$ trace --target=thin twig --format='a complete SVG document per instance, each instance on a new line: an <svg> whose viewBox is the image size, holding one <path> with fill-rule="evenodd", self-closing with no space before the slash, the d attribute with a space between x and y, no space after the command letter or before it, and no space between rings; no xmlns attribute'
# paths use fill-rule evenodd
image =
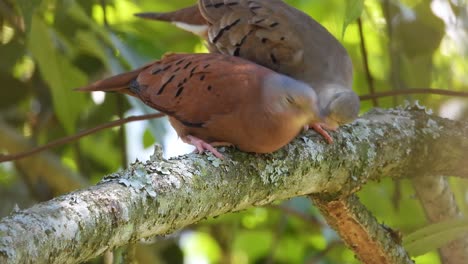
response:
<svg viewBox="0 0 468 264"><path fill-rule="evenodd" d="M128 162L128 151L126 137L126 132L125 125L121 124L119 132L119 140L121 147L121 160L123 168L127 168ZM123 119L124 117L124 98L120 96L119 96L116 103L117 105L117 110L119 118L119 119Z"/></svg>
<svg viewBox="0 0 468 264"><path fill-rule="evenodd" d="M422 88L412 88L410 89L396 90L376 93L372 94L365 95L361 95L360 98L362 100L370 100L374 98L378 98L385 97L401 95L418 94L428 94L441 95L459 97L468 97L468 92L458 91L454 91L442 89Z"/></svg>
<svg viewBox="0 0 468 264"><path fill-rule="evenodd" d="M148 120L165 116L165 113L155 113L151 114L144 115L138 116L132 116L104 124L98 126L90 129L85 130L74 135L58 139L47 144L33 149L15 154L9 155L0 155L0 163L3 162L12 161L24 158L43 151L51 148L65 144L102 130L115 127L120 126L124 124L136 121Z"/></svg>
<svg viewBox="0 0 468 264"><path fill-rule="evenodd" d="M103 13L103 22L105 27L108 28L109 26L106 7L106 0L101 0L100 3Z"/></svg>
<svg viewBox="0 0 468 264"><path fill-rule="evenodd" d="M358 22L359 33L361 41L360 42L361 52L364 65L364 68L367 79L370 94L373 95L376 93L373 76L372 75L370 71L368 56L367 51L364 34L363 29L362 19L358 18L357 22ZM378 102L377 97L375 97L371 98L374 107L378 107L379 106Z"/></svg>
<svg viewBox="0 0 468 264"><path fill-rule="evenodd" d="M398 52L398 50L395 45L394 36L394 28L392 8L393 8L392 4L389 0L385 0L382 4L382 8L383 12L386 22L387 28L386 26L388 37L388 47L390 63L390 81L391 85L394 90L405 89L408 87L401 78L400 69L400 58ZM397 106L398 104L397 96L393 96L393 107Z"/></svg>
<svg viewBox="0 0 468 264"><path fill-rule="evenodd" d="M313 216L298 211L285 206L277 205L269 205L265 207L281 211L282 212L291 216L293 216L303 221L308 224L315 226L322 226L322 223L314 217L311 217Z"/></svg>

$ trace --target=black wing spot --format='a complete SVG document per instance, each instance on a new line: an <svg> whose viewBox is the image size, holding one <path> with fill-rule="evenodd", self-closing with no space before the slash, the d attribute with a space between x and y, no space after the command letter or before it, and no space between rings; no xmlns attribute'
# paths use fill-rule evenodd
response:
<svg viewBox="0 0 468 264"><path fill-rule="evenodd" d="M160 95L164 90L167 85L174 79L175 75L172 75L161 87L157 94L158 95Z"/></svg>
<svg viewBox="0 0 468 264"><path fill-rule="evenodd" d="M275 22L271 24L270 27L272 28L277 26L280 24L277 22Z"/></svg>
<svg viewBox="0 0 468 264"><path fill-rule="evenodd" d="M185 59L182 59L178 61L175 65L179 65L185 61Z"/></svg>
<svg viewBox="0 0 468 264"><path fill-rule="evenodd" d="M254 24L257 24L262 22L266 19L264 18L254 21Z"/></svg>
<svg viewBox="0 0 468 264"><path fill-rule="evenodd" d="M181 86L177 91L175 96L176 98L180 96L184 89L184 86Z"/></svg>
<svg viewBox="0 0 468 264"><path fill-rule="evenodd" d="M141 90L142 86L141 87L137 80L132 80L129 85L129 87L130 91L136 94L139 94Z"/></svg>
<svg viewBox="0 0 468 264"><path fill-rule="evenodd" d="M213 43L216 43L219 39L220 38L221 38L225 31L231 30L229 29L236 25L242 20L240 19L238 19L236 20L232 23L226 26L219 30L218 34L213 38Z"/></svg>
<svg viewBox="0 0 468 264"><path fill-rule="evenodd" d="M172 72L174 73L180 70L180 67L178 67Z"/></svg>
<svg viewBox="0 0 468 264"><path fill-rule="evenodd" d="M228 6L234 6L239 4L236 2L231 2L226 4Z"/></svg>
<svg viewBox="0 0 468 264"><path fill-rule="evenodd" d="M264 45L268 40L267 38L262 38L261 41Z"/></svg>
<svg viewBox="0 0 468 264"><path fill-rule="evenodd" d="M279 40L284 41L285 39L285 37L281 37L281 39Z"/></svg>
<svg viewBox="0 0 468 264"><path fill-rule="evenodd" d="M208 8L215 7L213 8L218 8L224 5L224 3L217 3L215 4L207 4L204 6Z"/></svg>
<svg viewBox="0 0 468 264"><path fill-rule="evenodd" d="M199 123L194 123L185 121L178 119L183 125L190 127L200 128L203 127L204 123L203 122Z"/></svg>
<svg viewBox="0 0 468 264"><path fill-rule="evenodd" d="M209 67L210 65L211 64L206 64L206 66L205 64L203 68L205 69Z"/></svg>
<svg viewBox="0 0 468 264"><path fill-rule="evenodd" d="M155 75L162 71L162 69L156 68L158 69L153 69L151 73L151 74Z"/></svg>
<svg viewBox="0 0 468 264"><path fill-rule="evenodd" d="M275 55L271 53L270 55L271 61L275 64L279 63L278 62L275 56L273 56Z"/></svg>
<svg viewBox="0 0 468 264"><path fill-rule="evenodd" d="M237 47L234 52L233 55L234 56L238 57L239 55L240 57L240 47Z"/></svg>
<svg viewBox="0 0 468 264"><path fill-rule="evenodd" d="M201 75L203 76L200 76L200 81L203 81L205 79L205 75Z"/></svg>
<svg viewBox="0 0 468 264"><path fill-rule="evenodd" d="M210 85L207 87L208 91L211 91L212 90L212 86Z"/></svg>
<svg viewBox="0 0 468 264"><path fill-rule="evenodd" d="M262 8L261 6L254 6L252 7L248 8L252 11Z"/></svg>
<svg viewBox="0 0 468 264"><path fill-rule="evenodd" d="M184 67L183 69L187 69L192 63L193 62L188 62Z"/></svg>
<svg viewBox="0 0 468 264"><path fill-rule="evenodd" d="M165 71L171 68L172 66L173 65L169 65L165 67L161 70Z"/></svg>
<svg viewBox="0 0 468 264"><path fill-rule="evenodd" d="M194 74L196 69L197 69L198 65L196 65L196 66L192 68L190 72L190 77L189 75L190 78L193 77Z"/></svg>

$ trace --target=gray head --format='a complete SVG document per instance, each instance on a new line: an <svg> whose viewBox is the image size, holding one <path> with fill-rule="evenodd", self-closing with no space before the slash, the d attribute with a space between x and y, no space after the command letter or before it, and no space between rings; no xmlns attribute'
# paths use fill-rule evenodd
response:
<svg viewBox="0 0 468 264"><path fill-rule="evenodd" d="M305 125L312 121L317 122L321 121L321 118L317 96L314 90L309 85L281 74L274 73L266 76L263 85L263 101L271 112L282 113L289 113L297 119L297 121Z"/></svg>
<svg viewBox="0 0 468 264"><path fill-rule="evenodd" d="M320 104L321 112L325 119L325 124L330 128L335 129L339 126L349 123L355 120L358 116L360 108L360 100L356 93L350 89L340 85L329 85L322 89L319 95L319 100Z"/></svg>

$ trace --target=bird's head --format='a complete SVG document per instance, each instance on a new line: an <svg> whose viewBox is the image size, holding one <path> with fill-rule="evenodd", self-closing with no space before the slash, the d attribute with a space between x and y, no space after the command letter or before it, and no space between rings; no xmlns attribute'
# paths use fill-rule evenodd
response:
<svg viewBox="0 0 468 264"><path fill-rule="evenodd" d="M344 87L340 85L329 85L329 86L322 88L319 94L319 98L321 113L324 118L324 123L326 128L333 130L344 124L350 123L355 120L358 116L360 108L360 102L359 98L355 92L348 88Z"/></svg>
<svg viewBox="0 0 468 264"><path fill-rule="evenodd" d="M294 121L296 123L300 124L301 127L312 122L319 122L323 121L319 109L319 105L317 96L315 92L311 87L304 83L296 80L284 75L278 74L272 74L265 78L264 87L264 99L268 106L271 112L279 113L289 115Z"/></svg>

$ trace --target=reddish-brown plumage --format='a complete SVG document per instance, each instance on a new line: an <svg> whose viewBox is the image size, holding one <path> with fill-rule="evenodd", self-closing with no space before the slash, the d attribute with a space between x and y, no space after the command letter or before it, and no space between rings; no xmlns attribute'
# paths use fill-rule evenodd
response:
<svg viewBox="0 0 468 264"><path fill-rule="evenodd" d="M326 117L325 124L312 124L314 128L331 142L331 138L320 126L334 129L343 124L349 123L357 117L359 110L359 97L351 90L353 79L353 70L351 60L343 46L322 26L306 14L280 0L199 0L198 5L167 13L142 13L137 15L141 17L171 22L206 39L209 52L227 54L241 57L298 80L304 81L314 89L320 100L321 111Z"/></svg>
<svg viewBox="0 0 468 264"><path fill-rule="evenodd" d="M273 152L291 141L308 121L318 121L318 110L315 94L309 87L288 77L276 73L266 68L236 57L217 54L171 54L158 61L146 65L136 70L109 78L79 89L79 91L114 91L129 94L139 98L148 105L168 115L171 123L181 138L186 142L193 143L192 138L200 139L212 145L234 145L243 151L262 153ZM299 88L285 88L292 85Z"/></svg>

